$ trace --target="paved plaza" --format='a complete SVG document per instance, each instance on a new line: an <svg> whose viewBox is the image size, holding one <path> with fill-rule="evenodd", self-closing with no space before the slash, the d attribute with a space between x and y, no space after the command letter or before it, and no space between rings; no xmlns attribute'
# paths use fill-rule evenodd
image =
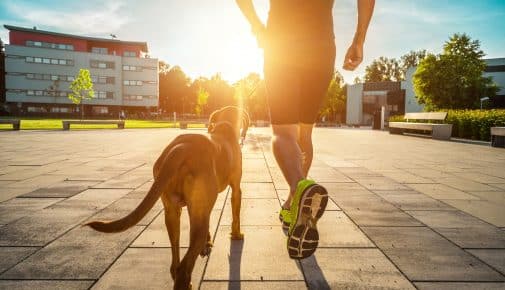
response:
<svg viewBox="0 0 505 290"><path fill-rule="evenodd" d="M278 219L280 204L287 194L287 186L271 152L269 128L251 128L243 150L244 162L242 185L243 194L241 218L245 240L232 242L229 238L231 222L230 193L226 190L220 194L211 216L211 231L215 243L210 258L198 258L192 277L194 289L442 289L505 289L505 149L411 136L390 135L386 132L361 129L317 128L314 133L315 157L310 176L328 189L331 199L325 215L319 222L320 246L313 257L300 261L289 259L286 248L286 238ZM160 201L137 226L118 234L102 234L79 225L92 219L113 219L126 215L141 201L152 183L152 164L173 137L182 133L205 133L201 130L157 129L133 130L34 131L0 131L0 289L172 289L172 281L169 274L171 255ZM188 247L188 215L183 212L181 240L182 252Z"/></svg>

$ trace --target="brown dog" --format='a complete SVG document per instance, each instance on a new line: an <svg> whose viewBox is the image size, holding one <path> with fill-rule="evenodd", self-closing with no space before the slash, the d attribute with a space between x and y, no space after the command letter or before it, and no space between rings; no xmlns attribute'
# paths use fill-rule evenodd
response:
<svg viewBox="0 0 505 290"><path fill-rule="evenodd" d="M186 289L191 288L191 276L196 259L199 254L203 256L209 254L212 246L209 228L209 218L218 194L230 184L232 191L231 201L233 217L231 239L244 239L240 229L241 190L240 185L242 173L242 155L238 140L241 126L243 132L247 132L249 121L247 114L239 108L230 106L214 112L210 117L208 130L210 136L198 134L184 134L177 137L166 147L154 165L154 183L146 196L133 212L118 220L109 222L93 221L85 224L98 231L110 233L123 231L138 223L154 205L160 196L164 205L165 221L171 244L172 254L171 275L174 280L174 289ZM179 252L180 222L181 211L183 206L187 206L190 220L190 243L188 251L181 262Z"/></svg>

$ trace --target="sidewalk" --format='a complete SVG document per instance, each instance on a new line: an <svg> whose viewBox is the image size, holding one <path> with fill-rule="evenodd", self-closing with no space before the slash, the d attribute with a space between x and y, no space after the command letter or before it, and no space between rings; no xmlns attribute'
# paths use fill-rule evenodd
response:
<svg viewBox="0 0 505 290"><path fill-rule="evenodd" d="M277 219L281 201L287 194L287 187L270 149L270 128L252 128L243 149L244 163L242 186L243 194L241 218L245 241L230 241L229 236L231 221L230 197L228 190L221 193L211 216L211 232L214 236L214 247L209 258L198 258L193 274L193 289L386 289L505 289L505 149L408 136L390 135L386 132L351 129L317 128L314 133L315 157L310 176L328 189L331 199L325 214L319 222L320 246L313 257L300 261L289 259L286 249L286 238ZM146 194L152 182L152 164L173 137L184 132L204 133L200 130L159 129L127 130L0 132L0 289L172 289L169 271L171 257L161 202L136 226L121 234L103 234L79 226L85 221L98 218L113 219L129 213ZM188 221L185 210L182 216L181 247L188 247Z"/></svg>

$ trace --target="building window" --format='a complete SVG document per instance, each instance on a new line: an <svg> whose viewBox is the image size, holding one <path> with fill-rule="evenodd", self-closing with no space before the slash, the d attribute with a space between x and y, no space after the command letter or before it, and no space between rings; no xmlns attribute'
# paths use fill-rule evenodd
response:
<svg viewBox="0 0 505 290"><path fill-rule="evenodd" d="M143 81L139 80L124 80L123 84L126 86L141 86L143 85Z"/></svg>
<svg viewBox="0 0 505 290"><path fill-rule="evenodd" d="M124 51L123 56L126 57L135 57L137 56L135 51Z"/></svg>
<svg viewBox="0 0 505 290"><path fill-rule="evenodd" d="M130 65L123 65L123 71L142 71L142 67Z"/></svg>
<svg viewBox="0 0 505 290"><path fill-rule="evenodd" d="M55 113L68 113L70 112L70 108L66 107L51 107L50 112Z"/></svg>
<svg viewBox="0 0 505 290"><path fill-rule="evenodd" d="M148 99L153 99L156 97L149 95L125 95L124 98L124 100L135 101L140 101Z"/></svg>
<svg viewBox="0 0 505 290"><path fill-rule="evenodd" d="M95 97L99 99L113 99L114 95L113 92L99 91L95 91Z"/></svg>
<svg viewBox="0 0 505 290"><path fill-rule="evenodd" d="M44 42L27 40L25 44L27 45L25 46L36 47L41 47L54 49L65 50L74 50L74 46L70 44L63 44Z"/></svg>
<svg viewBox="0 0 505 290"><path fill-rule="evenodd" d="M92 47L91 51L92 53L101 54L108 54L108 50L107 48L97 47Z"/></svg>
<svg viewBox="0 0 505 290"><path fill-rule="evenodd" d="M106 84L113 84L115 83L115 79L114 77L102 76L91 76L91 78L93 83Z"/></svg>
<svg viewBox="0 0 505 290"><path fill-rule="evenodd" d="M115 65L114 62L105 61L91 60L90 63L90 67L94 68L109 69L114 69Z"/></svg>
<svg viewBox="0 0 505 290"><path fill-rule="evenodd" d="M73 66L73 60L59 59L46 58L36 57L27 56L26 58L25 56L25 61L31 63L35 63L42 64L40 63L47 64L58 65Z"/></svg>
<svg viewBox="0 0 505 290"><path fill-rule="evenodd" d="M92 108L92 112L95 114L108 114L108 107L102 106L93 106Z"/></svg>

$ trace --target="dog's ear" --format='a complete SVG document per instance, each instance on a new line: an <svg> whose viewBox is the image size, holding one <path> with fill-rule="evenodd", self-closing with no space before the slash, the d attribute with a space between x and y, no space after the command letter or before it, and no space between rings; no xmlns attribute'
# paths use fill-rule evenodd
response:
<svg viewBox="0 0 505 290"><path fill-rule="evenodd" d="M215 126L215 123L210 123L209 121L208 129L208 133L210 133L214 132L215 128L216 124Z"/></svg>

